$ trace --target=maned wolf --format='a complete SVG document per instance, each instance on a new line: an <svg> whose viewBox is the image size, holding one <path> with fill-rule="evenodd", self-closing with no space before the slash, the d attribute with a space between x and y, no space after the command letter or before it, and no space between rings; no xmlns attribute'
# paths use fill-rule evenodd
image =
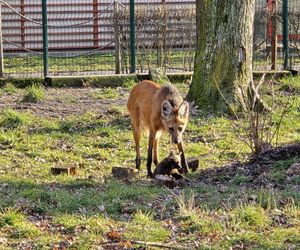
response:
<svg viewBox="0 0 300 250"><path fill-rule="evenodd" d="M152 159L156 166L158 163L158 143L162 132L167 131L171 136L172 142L176 144L180 153L181 161L181 165L186 172L188 171L188 167L185 156L183 146L182 135L188 122L189 116L189 103L183 100L175 86L168 84L161 87L152 81L145 80L138 83L132 90L129 97L127 105L131 118L136 152L136 168L140 169L141 160L140 155L140 140L141 134L144 129L149 131L148 153L147 162L147 171L149 177L153 177L151 169Z"/></svg>

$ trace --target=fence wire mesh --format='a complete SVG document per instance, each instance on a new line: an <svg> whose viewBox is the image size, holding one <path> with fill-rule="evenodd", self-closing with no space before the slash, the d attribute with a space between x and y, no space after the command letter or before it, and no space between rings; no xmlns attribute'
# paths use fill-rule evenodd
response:
<svg viewBox="0 0 300 250"><path fill-rule="evenodd" d="M292 1L290 0L289 11L289 44L290 60L291 68L294 69L300 70L300 1L296 0Z"/></svg>
<svg viewBox="0 0 300 250"><path fill-rule="evenodd" d="M2 8L2 31L4 55L4 76L20 76L18 75L27 76L42 76L43 64L43 55L41 51L43 46L41 33L42 35L41 16L41 5L37 6L30 1L20 0L12 0L8 2L1 2Z"/></svg>
<svg viewBox="0 0 300 250"><path fill-rule="evenodd" d="M49 75L79 75L129 73L130 69L130 34L129 11L129 0L48 0L47 8L48 22ZM168 71L193 71L196 36L196 19L195 0L136 0L136 54L137 72L146 72L153 67L164 67ZM0 0L2 7L2 26L4 53L4 76L12 77L43 76L42 1L26 0L14 0L6 1ZM272 37L276 36L277 68L282 68L283 62L282 35L282 1L268 0L256 0L253 47L253 68L257 70L269 69L272 62ZM300 69L300 0L289 0L289 38L290 66L295 69ZM277 7L274 12L274 2Z"/></svg>
<svg viewBox="0 0 300 250"><path fill-rule="evenodd" d="M273 48L273 53L276 53L275 59L276 69L282 69L283 67L284 54L283 47L283 17L282 8L283 1L265 0L256 0L255 16L254 21L254 32L253 57L254 69L261 70L266 70L271 68L272 62L272 50ZM288 13L288 26L289 34L288 38L289 52L289 68L300 70L300 0L289 0ZM272 39L274 42L274 47L272 48Z"/></svg>

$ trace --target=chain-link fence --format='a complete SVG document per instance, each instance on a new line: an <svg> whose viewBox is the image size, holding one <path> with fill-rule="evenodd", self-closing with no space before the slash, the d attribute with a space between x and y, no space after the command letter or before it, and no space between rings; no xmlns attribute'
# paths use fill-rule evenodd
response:
<svg viewBox="0 0 300 250"><path fill-rule="evenodd" d="M47 0L48 30L48 75L80 75L130 73L130 27L129 0L114 1L110 0ZM164 67L168 71L192 71L195 50L196 34L196 19L195 0L135 0L136 34L136 66L137 72L146 72L153 67ZM43 76L43 56L45 52L43 42L42 0L37 1L29 0L0 0L2 7L1 11L4 58L3 76L11 77ZM282 68L284 57L282 29L282 1L268 0L257 0L255 9L253 67L257 70L269 69L274 61L278 69ZM300 0L290 0L288 12L289 16L289 62L291 68L300 69Z"/></svg>
<svg viewBox="0 0 300 250"><path fill-rule="evenodd" d="M300 70L300 1L296 0L292 1L290 0L289 11L289 45L290 61L290 65L292 69Z"/></svg>
<svg viewBox="0 0 300 250"><path fill-rule="evenodd" d="M283 43L283 1L267 0L256 0L256 4L254 24L254 34L253 55L254 69L259 70L264 70L271 69L273 63L275 69L283 69L285 53ZM300 68L300 0L289 0L289 2L287 14L289 35L288 36L289 57L288 68L299 70Z"/></svg>
<svg viewBox="0 0 300 250"><path fill-rule="evenodd" d="M194 2L187 1L176 4L172 1L165 1L164 3L151 1L151 5L141 2L137 2L135 11L136 17L136 41L137 63L136 67L138 72L146 72L153 67L164 67L168 71L192 71L193 67L193 63L196 37L195 10ZM115 35L119 44L119 49L118 54L120 59L122 72L129 73L129 56L130 46L129 27L128 23L129 17L129 8L125 5L120 5L114 15L114 25Z"/></svg>
<svg viewBox="0 0 300 250"><path fill-rule="evenodd" d="M41 13L41 6L37 9L34 4L23 1L18 1L14 0L14 1L1 2L1 16L2 22L1 31L3 39L4 61L3 70L4 76L15 76L20 74L27 75L41 76L43 68L43 55L41 52L43 46L42 39L42 29L40 13Z"/></svg>
<svg viewBox="0 0 300 250"><path fill-rule="evenodd" d="M79 0L66 0L62 1L52 0L48 0L47 8L48 24L48 53L49 57L48 68L49 75L72 75L109 73L113 73L115 69L114 54L114 38L112 34L112 27L111 22L114 4L111 0L103 1L91 0L87 1ZM42 18L42 1L20 0L16 0L8 2L2 2L2 23L4 50L4 75L13 76L41 76L43 71L43 41Z"/></svg>

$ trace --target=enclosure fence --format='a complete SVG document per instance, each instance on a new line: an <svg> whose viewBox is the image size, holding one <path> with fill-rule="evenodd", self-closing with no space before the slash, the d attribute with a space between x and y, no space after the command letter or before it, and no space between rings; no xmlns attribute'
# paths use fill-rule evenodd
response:
<svg viewBox="0 0 300 250"><path fill-rule="evenodd" d="M130 25L130 0L115 1L111 0L9 0L0 0L1 11L0 36L0 76L5 77L24 77L68 75L89 75L130 73L135 67L135 72L147 73L150 68L157 67L163 67L168 72L184 72L193 70L196 39L196 17L195 0L135 0L134 14L135 18L134 26ZM256 0L254 24L253 55L253 66L254 70L281 69L300 69L300 0ZM132 46L136 51L134 67L131 66ZM130 31L134 27L135 32L135 39L131 40Z"/></svg>

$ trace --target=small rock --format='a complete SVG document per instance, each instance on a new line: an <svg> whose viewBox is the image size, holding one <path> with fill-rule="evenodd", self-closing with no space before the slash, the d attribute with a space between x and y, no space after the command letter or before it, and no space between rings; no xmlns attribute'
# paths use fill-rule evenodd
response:
<svg viewBox="0 0 300 250"><path fill-rule="evenodd" d="M228 187L223 185L219 187L218 191L221 193L226 193L228 191Z"/></svg>
<svg viewBox="0 0 300 250"><path fill-rule="evenodd" d="M134 212L136 209L133 202L128 202L130 203L125 203L121 204L121 212L124 213L130 214Z"/></svg>
<svg viewBox="0 0 300 250"><path fill-rule="evenodd" d="M287 171L286 169L286 174L292 176L296 175L300 175L300 163L294 163L294 165L293 163Z"/></svg>
<svg viewBox="0 0 300 250"><path fill-rule="evenodd" d="M155 184L158 186L164 186L171 189L175 187L176 183L175 185L175 179L171 177L164 175L156 175L154 179Z"/></svg>
<svg viewBox="0 0 300 250"><path fill-rule="evenodd" d="M104 213L105 212L105 208L104 205L102 205L98 206L98 208L99 212Z"/></svg>
<svg viewBox="0 0 300 250"><path fill-rule="evenodd" d="M257 201L259 197L257 195L253 194L251 196L250 194L249 200L252 201L256 202Z"/></svg>
<svg viewBox="0 0 300 250"><path fill-rule="evenodd" d="M113 167L112 169L112 173L113 177L121 179L130 179L136 177L138 170L137 169L122 167Z"/></svg>
<svg viewBox="0 0 300 250"><path fill-rule="evenodd" d="M271 182L268 179L268 175L264 172L262 173L252 182L256 185L259 185L266 186Z"/></svg>

